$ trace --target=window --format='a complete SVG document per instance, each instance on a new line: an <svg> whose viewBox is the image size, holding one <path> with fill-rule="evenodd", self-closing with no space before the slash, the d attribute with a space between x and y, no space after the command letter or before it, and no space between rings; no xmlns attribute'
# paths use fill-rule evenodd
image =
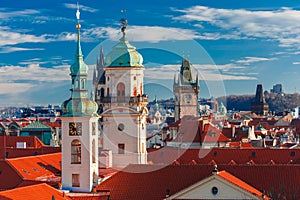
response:
<svg viewBox="0 0 300 200"><path fill-rule="evenodd" d="M120 154L124 154L125 152L125 144L118 144L118 153Z"/></svg>
<svg viewBox="0 0 300 200"><path fill-rule="evenodd" d="M107 96L110 96L110 91L108 87L107 90Z"/></svg>
<svg viewBox="0 0 300 200"><path fill-rule="evenodd" d="M218 193L218 188L216 187L212 187L211 191L213 195L217 195Z"/></svg>
<svg viewBox="0 0 300 200"><path fill-rule="evenodd" d="M137 89L138 88L134 87L133 94L133 96L137 96Z"/></svg>
<svg viewBox="0 0 300 200"><path fill-rule="evenodd" d="M140 84L140 95L144 94L143 93L143 87L141 82Z"/></svg>
<svg viewBox="0 0 300 200"><path fill-rule="evenodd" d="M96 135L96 123L94 122L92 122L92 135Z"/></svg>
<svg viewBox="0 0 300 200"><path fill-rule="evenodd" d="M79 89L79 80L76 80L76 89Z"/></svg>
<svg viewBox="0 0 300 200"><path fill-rule="evenodd" d="M122 83L118 83L117 88L117 98L118 102L123 102L125 99L125 84L121 82Z"/></svg>
<svg viewBox="0 0 300 200"><path fill-rule="evenodd" d="M72 174L72 187L80 187L80 178L79 174Z"/></svg>
<svg viewBox="0 0 300 200"><path fill-rule="evenodd" d="M81 89L84 89L85 87L85 80L83 79L81 79Z"/></svg>
<svg viewBox="0 0 300 200"><path fill-rule="evenodd" d="M92 163L96 163L96 148L95 139L93 139L92 144Z"/></svg>
<svg viewBox="0 0 300 200"><path fill-rule="evenodd" d="M123 131L125 127L123 123L120 123L118 126L118 130L121 131Z"/></svg>
<svg viewBox="0 0 300 200"><path fill-rule="evenodd" d="M76 139L75 141L74 139L71 143L71 164L81 164L81 143L80 141Z"/></svg>

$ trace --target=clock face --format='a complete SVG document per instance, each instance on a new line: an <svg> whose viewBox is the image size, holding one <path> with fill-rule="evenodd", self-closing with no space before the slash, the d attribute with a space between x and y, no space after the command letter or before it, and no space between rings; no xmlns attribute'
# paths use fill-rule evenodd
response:
<svg viewBox="0 0 300 200"><path fill-rule="evenodd" d="M71 136L82 135L82 123L80 122L70 122L69 125L69 135Z"/></svg>
<svg viewBox="0 0 300 200"><path fill-rule="evenodd" d="M187 101L190 101L192 99L192 95L190 94L186 94L185 97Z"/></svg>

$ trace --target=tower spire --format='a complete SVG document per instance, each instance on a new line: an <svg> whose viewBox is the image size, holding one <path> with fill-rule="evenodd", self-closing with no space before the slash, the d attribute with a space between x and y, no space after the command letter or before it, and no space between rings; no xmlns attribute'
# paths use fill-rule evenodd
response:
<svg viewBox="0 0 300 200"><path fill-rule="evenodd" d="M121 31L123 35L123 38L125 38L126 33L125 32L128 22L128 21L125 16L126 10L121 10L121 11L124 15L124 16L122 19L121 17L120 24L122 26Z"/></svg>
<svg viewBox="0 0 300 200"><path fill-rule="evenodd" d="M77 36L77 56L82 56L82 52L80 42L80 31L81 27L80 22L80 13L79 8L79 4L77 1L77 7L76 16L77 22L76 27L78 31Z"/></svg>

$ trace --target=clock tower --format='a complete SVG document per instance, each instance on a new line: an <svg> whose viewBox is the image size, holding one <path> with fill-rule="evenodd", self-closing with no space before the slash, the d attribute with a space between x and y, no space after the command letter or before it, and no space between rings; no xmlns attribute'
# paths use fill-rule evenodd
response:
<svg viewBox="0 0 300 200"><path fill-rule="evenodd" d="M146 94L144 94L143 82L144 74L143 57L138 52L134 46L130 44L125 35L127 23L127 19L121 19L122 32L123 36L119 41L105 57L105 92L103 97L100 102L103 107L103 111L101 114L101 125L102 131L99 135L103 135L103 150L108 150L112 152L112 165L121 167L130 164L147 164L146 137L146 117L148 113L147 105L148 103L148 98Z"/></svg>
<svg viewBox="0 0 300 200"><path fill-rule="evenodd" d="M175 121L181 119L184 115L198 116L198 96L200 89L200 87L198 79L198 75L194 79L191 66L189 60L185 59L183 59L179 74L174 76L173 92L175 97Z"/></svg>
<svg viewBox="0 0 300 200"><path fill-rule="evenodd" d="M91 192L94 186L98 185L98 118L97 111L98 107L97 103L88 98L87 81L88 67L84 62L80 42L80 37L79 10L78 8L76 14L78 22L76 26L78 30L78 35L77 48L74 65L73 63L70 68L71 73L70 74L72 82L71 93L71 97L62 103L62 184L62 189L84 192Z"/></svg>

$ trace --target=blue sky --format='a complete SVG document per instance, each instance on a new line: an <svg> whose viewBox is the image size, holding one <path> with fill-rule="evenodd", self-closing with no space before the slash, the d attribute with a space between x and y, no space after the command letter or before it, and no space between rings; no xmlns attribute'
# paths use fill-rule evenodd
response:
<svg viewBox="0 0 300 200"><path fill-rule="evenodd" d="M112 1L80 0L82 46L86 61L92 71L98 54L100 45L104 47L104 54L107 54L120 36L120 30L119 19L125 16L119 10L126 9L125 15L129 22L127 30L127 37L137 48L144 58L146 91L152 100L156 94L160 98L165 98L171 95L172 86L174 73L178 70L182 57L189 58L194 68L198 72L201 82L201 88L200 97L220 96L235 94L255 94L256 83L262 83L265 90L270 90L274 84L282 83L284 91L288 93L300 92L300 1L251 1L229 0L224 1L208 0L203 1L199 0L176 1L172 0L132 1ZM69 97L70 80L69 75L69 65L73 62L76 45L75 13L77 1L48 0L38 1L0 0L0 90L1 106L16 105L59 104Z"/></svg>

